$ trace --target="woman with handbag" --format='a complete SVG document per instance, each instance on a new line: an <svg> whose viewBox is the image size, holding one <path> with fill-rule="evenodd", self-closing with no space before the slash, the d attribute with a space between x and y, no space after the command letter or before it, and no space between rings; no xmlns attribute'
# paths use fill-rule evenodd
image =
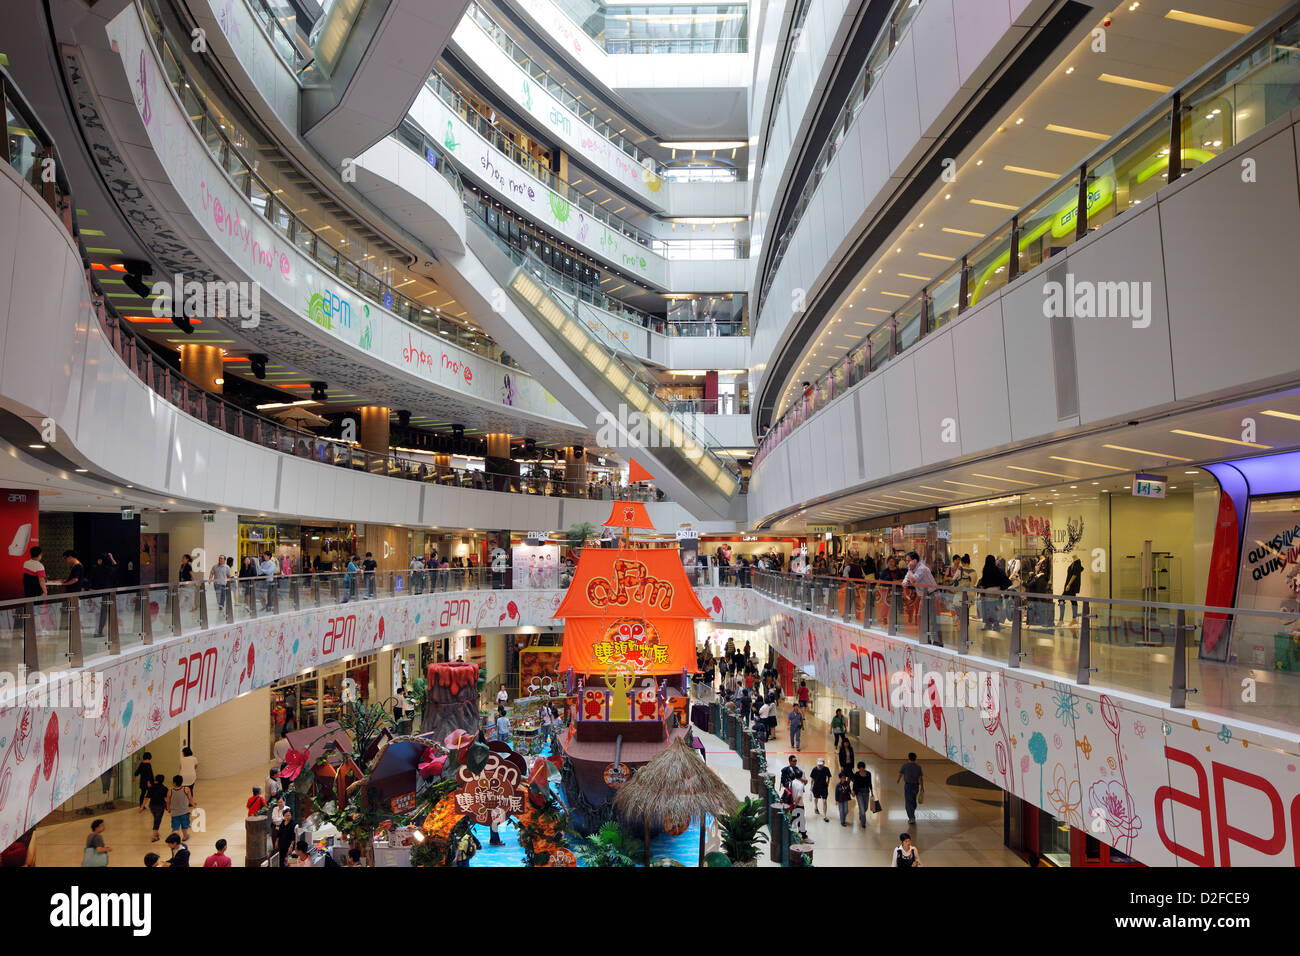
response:
<svg viewBox="0 0 1300 956"><path fill-rule="evenodd" d="M111 848L105 844L103 835L105 823L101 817L91 821L91 833L87 836L83 853L82 867L107 867Z"/></svg>

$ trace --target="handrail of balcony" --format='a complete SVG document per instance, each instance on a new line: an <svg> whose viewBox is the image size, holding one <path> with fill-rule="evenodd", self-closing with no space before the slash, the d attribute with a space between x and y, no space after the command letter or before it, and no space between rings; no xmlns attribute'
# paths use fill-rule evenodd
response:
<svg viewBox="0 0 1300 956"><path fill-rule="evenodd" d="M742 240L667 240L655 237L595 203L540 161L526 152L487 117L483 116L463 95L446 81L440 73L434 72L426 83L430 91L452 109L471 130L513 162L555 193L565 202L576 206L594 219L633 242L667 258L682 250L689 251L695 248L719 249L730 252L730 256L712 256L716 259L746 258L748 243Z"/></svg>
<svg viewBox="0 0 1300 956"><path fill-rule="evenodd" d="M176 54L173 39L145 7L150 32L164 66L164 74L182 103L194 129L216 163L226 170L231 183L271 226L307 256L352 289L411 325L443 335L447 340L468 351L517 368L494 342L434 313L366 270L358 260L348 257L310 228L275 192L234 144L220 122L214 117L204 94L184 69L182 58ZM434 149L433 166L452 186L464 202L464 187L454 166L439 149Z"/></svg>
<svg viewBox="0 0 1300 956"><path fill-rule="evenodd" d="M58 593L0 602L0 672L31 675L82 667L91 658L120 655L125 649L220 626L251 621L267 615L344 605L358 601L504 588L512 582L509 562L505 571L494 571L490 565L392 570L334 570L304 573L242 576L238 564L224 583L212 578L210 572L196 571L197 579L187 582L156 582L109 589ZM566 590L573 576L562 567L556 575L555 589ZM23 691L21 680L6 693ZM0 699L0 706L12 705L14 699ZM716 586L740 586L736 581Z"/></svg>
<svg viewBox="0 0 1300 956"><path fill-rule="evenodd" d="M1290 80L1295 62L1294 48L1300 41L1300 21L1293 4L1224 52L1089 155L1074 171L1045 189L873 329L792 402L764 434L754 460L755 466L814 412L965 311L991 292L1011 283L1111 219L1122 216L1196 165L1201 165L1300 105L1300 89ZM1128 206L1117 208L1121 179L1130 187ZM1278 80L1277 96L1259 94L1272 79ZM1241 110L1246 101L1257 104L1258 109Z"/></svg>
<svg viewBox="0 0 1300 956"><path fill-rule="evenodd" d="M1012 669L1027 667L1079 685L1096 684L1168 701L1170 708L1186 708L1188 695L1198 695L1197 708L1293 730L1300 697L1300 681L1274 667L1291 660L1293 635L1300 627L1300 616L1293 612L1140 601L1090 596L944 586L918 587L908 582L756 570L749 573L756 591L810 613L885 632L918 644L952 648L963 661L984 659ZM1258 694L1243 702L1242 680L1256 681Z"/></svg>
<svg viewBox="0 0 1300 956"><path fill-rule="evenodd" d="M738 54L748 52L748 13L741 14L745 20L744 31L742 35L723 37L714 36L658 37L609 37L604 25L606 4L586 2L583 9L576 8L573 0L552 0L554 7L609 55L638 54ZM669 15L684 8L654 3L637 5L639 12L646 13L654 10ZM601 28L594 31L588 22L593 15L600 18ZM724 5L744 9L744 4L732 3ZM709 5L709 11L716 11L719 5Z"/></svg>

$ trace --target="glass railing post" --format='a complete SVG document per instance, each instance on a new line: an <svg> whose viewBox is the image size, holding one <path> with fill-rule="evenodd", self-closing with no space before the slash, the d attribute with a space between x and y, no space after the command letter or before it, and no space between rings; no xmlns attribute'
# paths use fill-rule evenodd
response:
<svg viewBox="0 0 1300 956"><path fill-rule="evenodd" d="M1010 644L1008 655L1008 666L1012 668L1019 668L1021 660L1025 655L1021 650L1023 612L1025 607L1023 597L1017 593L1012 599L1012 614Z"/></svg>
<svg viewBox="0 0 1300 956"><path fill-rule="evenodd" d="M957 649L959 654L964 655L968 653L970 644L969 635L969 594L968 590L962 590L958 608L958 628Z"/></svg>
<svg viewBox="0 0 1300 956"><path fill-rule="evenodd" d="M148 587L140 587L137 592L137 605L139 610L140 620L139 624L142 644L151 646L153 642L152 623L152 616L151 612Z"/></svg>
<svg viewBox="0 0 1300 956"><path fill-rule="evenodd" d="M270 613L275 614L280 613L280 590L278 586L278 582L274 579L267 580L268 596L268 603L270 607Z"/></svg>
<svg viewBox="0 0 1300 956"><path fill-rule="evenodd" d="M1079 172L1078 191L1076 211L1076 218L1075 241L1081 240L1087 235L1088 227L1088 177L1087 164L1080 166Z"/></svg>
<svg viewBox="0 0 1300 956"><path fill-rule="evenodd" d="M38 646L36 632L36 606L33 601L20 606L18 613L23 614L24 648L24 663L28 672L40 671Z"/></svg>
<svg viewBox="0 0 1300 956"><path fill-rule="evenodd" d="M1011 220L1008 268L1008 284L1016 279L1020 272L1019 235L1019 214L1013 216Z"/></svg>
<svg viewBox="0 0 1300 956"><path fill-rule="evenodd" d="M1172 105L1170 117L1171 123L1169 145L1169 155L1167 183L1171 184L1181 176L1182 170L1181 154L1182 150L1182 126L1181 122L1183 113L1181 101L1181 92L1176 90L1172 95Z"/></svg>
<svg viewBox="0 0 1300 956"><path fill-rule="evenodd" d="M167 587L171 614L171 627L173 636L180 636L183 632L180 603L180 589L178 584L172 584Z"/></svg>
<svg viewBox="0 0 1300 956"><path fill-rule="evenodd" d="M206 630L209 626L209 611L207 603L207 599L206 582L200 580L197 585L196 599L198 604L199 614L199 630Z"/></svg>
<svg viewBox="0 0 1300 956"><path fill-rule="evenodd" d="M293 610L297 611L301 609L299 588L297 576L291 576L289 580L290 596L290 600Z"/></svg>
<svg viewBox="0 0 1300 956"><path fill-rule="evenodd" d="M901 594L901 587L890 585L890 599L887 632L890 636L894 636L898 634L902 608Z"/></svg>
<svg viewBox="0 0 1300 956"><path fill-rule="evenodd" d="M1091 640L1091 621L1093 617L1090 611L1090 602L1085 599L1082 603L1082 619L1080 624L1077 673L1076 682L1081 685L1089 685L1091 673L1095 672L1096 668L1091 666L1090 660Z"/></svg>
<svg viewBox="0 0 1300 956"><path fill-rule="evenodd" d="M228 578L223 592L221 601L225 623L230 624L234 624L233 595L235 580L234 578Z"/></svg>
<svg viewBox="0 0 1300 956"><path fill-rule="evenodd" d="M80 603L76 594L70 594L67 598L67 614L69 631L68 638L68 661L70 667L81 667L84 661L83 655L82 638L80 616Z"/></svg>
<svg viewBox="0 0 1300 956"><path fill-rule="evenodd" d="M1170 687L1170 707L1181 709L1186 707L1187 690L1187 633L1190 628L1186 623L1186 612L1180 609L1176 612L1172 679Z"/></svg>
<svg viewBox="0 0 1300 956"><path fill-rule="evenodd" d="M105 621L108 637L108 652L113 655L121 654L120 626L117 602L117 591L101 596L101 607L107 612L106 616L101 610L101 616Z"/></svg>
<svg viewBox="0 0 1300 956"><path fill-rule="evenodd" d="M963 255L961 259L958 302L958 315L967 310L969 306L970 294L969 286L970 270L967 256Z"/></svg>

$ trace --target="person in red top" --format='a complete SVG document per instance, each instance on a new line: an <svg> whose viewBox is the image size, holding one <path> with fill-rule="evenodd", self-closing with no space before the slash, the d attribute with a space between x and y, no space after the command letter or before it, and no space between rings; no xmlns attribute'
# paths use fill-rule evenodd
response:
<svg viewBox="0 0 1300 956"><path fill-rule="evenodd" d="M809 706L810 694L805 681L801 681L798 691L798 701L800 708L806 709Z"/></svg>
<svg viewBox="0 0 1300 956"><path fill-rule="evenodd" d="M252 789L252 796L246 801L247 812L247 816L251 817L259 814L267 806L266 802L261 793L261 787L255 785Z"/></svg>
<svg viewBox="0 0 1300 956"><path fill-rule="evenodd" d="M228 868L232 866L232 862L225 852L228 842L224 839L218 839L215 845L216 852L206 858L203 864L204 868L214 867L221 868Z"/></svg>

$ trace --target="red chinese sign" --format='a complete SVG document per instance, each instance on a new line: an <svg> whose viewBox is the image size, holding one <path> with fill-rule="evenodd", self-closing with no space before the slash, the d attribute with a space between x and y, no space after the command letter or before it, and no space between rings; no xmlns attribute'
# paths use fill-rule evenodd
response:
<svg viewBox="0 0 1300 956"><path fill-rule="evenodd" d="M484 767L477 774L462 764L457 771L457 779L462 785L454 797L457 810L473 817L478 824L489 824L495 819L498 824L524 809L525 792L521 788L527 772L525 759L500 741L493 741L489 745L491 751Z"/></svg>

